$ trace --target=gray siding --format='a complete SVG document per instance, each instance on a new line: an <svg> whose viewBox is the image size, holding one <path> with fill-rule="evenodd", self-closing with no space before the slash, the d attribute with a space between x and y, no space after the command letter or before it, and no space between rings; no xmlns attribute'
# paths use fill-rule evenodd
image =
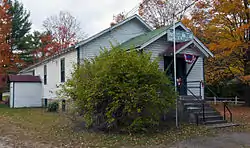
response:
<svg viewBox="0 0 250 148"><path fill-rule="evenodd" d="M159 58L159 68L160 70L164 70L164 57L159 55L166 50L167 50L170 45L170 42L167 42L166 37L167 36L163 36L156 41L146 47L145 50L148 52L152 52L152 60L156 58ZM189 75L187 79L187 81L204 81L203 64L203 55L200 55L200 53L192 50L188 48L184 50L179 54L189 53L187 54L193 54L197 56L200 56L194 66ZM195 95L199 96L200 94L200 89L198 88L189 88L189 90L193 92ZM199 83L197 82L195 83L188 83L188 87L199 87ZM186 71L188 72L192 64L187 64L187 68ZM204 96L204 89L202 89L202 96ZM188 91L188 95L191 95L190 91L189 93Z"/></svg>
<svg viewBox="0 0 250 148"><path fill-rule="evenodd" d="M190 54L198 56L200 55L200 53L189 48L188 48L184 49L184 50L179 53L181 54Z"/></svg>
<svg viewBox="0 0 250 148"><path fill-rule="evenodd" d="M145 46L145 51L153 53L152 54L152 60L156 59L157 57L159 60L159 69L163 71L164 69L164 60L163 56L160 56L160 54L164 52L166 49L167 51L168 45L169 47L169 42L167 42L167 40L166 36L164 36L160 38L151 44L146 47Z"/></svg>
<svg viewBox="0 0 250 148"><path fill-rule="evenodd" d="M106 33L99 37L80 47L80 60L82 63L82 60L87 58L88 59L92 58L100 54L101 48L107 47L105 48L110 48L110 42L114 45L120 44L125 42L132 38L142 34L148 31L148 28L147 28L136 19L134 19L130 21L115 29L110 31L111 32Z"/></svg>
<svg viewBox="0 0 250 148"><path fill-rule="evenodd" d="M204 81L204 72L203 74L204 70L203 63L204 65L203 61L203 57L199 57L193 68L190 73L187 79L187 82L194 81L202 81L200 80ZM200 89L198 88L189 88L195 95L199 96L200 94ZM197 82L193 83L187 83L188 87L198 87L201 85ZM187 73L190 68L192 64L187 64ZM204 96L204 89L201 90L202 96ZM190 91L189 93L188 91L188 95L191 95Z"/></svg>

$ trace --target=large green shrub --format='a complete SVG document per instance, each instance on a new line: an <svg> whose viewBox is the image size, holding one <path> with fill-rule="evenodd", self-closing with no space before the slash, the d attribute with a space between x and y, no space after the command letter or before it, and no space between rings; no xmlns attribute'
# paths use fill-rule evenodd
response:
<svg viewBox="0 0 250 148"><path fill-rule="evenodd" d="M161 116L168 111L173 104L176 96L170 81L163 72L159 71L158 60L150 61L151 54L139 52L135 50L131 50L128 52L118 48L112 47L113 48L109 51L105 49L100 54L100 55L91 60L85 60L81 66L76 67L71 79L63 86L62 93L65 96L72 98L75 102L79 112L83 113L83 118L87 127L92 128L98 128L102 130L107 130L114 129L134 131L139 131L159 125Z"/></svg>

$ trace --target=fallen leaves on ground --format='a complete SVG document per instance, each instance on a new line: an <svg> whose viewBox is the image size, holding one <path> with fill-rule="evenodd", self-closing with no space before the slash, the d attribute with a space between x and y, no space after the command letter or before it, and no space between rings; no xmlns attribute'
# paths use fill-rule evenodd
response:
<svg viewBox="0 0 250 148"><path fill-rule="evenodd" d="M147 134L116 134L112 133L108 134L83 131L77 131L73 130L71 122L63 114L55 113L49 113L42 109L18 109L0 108L0 137L10 139L9 143L14 143L19 145L22 147L39 147L43 148L56 147L70 147L74 148L81 147L157 147L155 146L161 147L168 146L178 141L189 139L193 137L210 136L217 134L222 130L209 130L201 126L197 127L196 125L181 125L179 129L176 129L173 125L173 127L167 130L155 133ZM240 107L231 108L234 115L234 119L245 123L250 123L250 108ZM246 126L240 128L242 129L246 129L250 127L249 124ZM215 106L218 110L222 111L220 106Z"/></svg>

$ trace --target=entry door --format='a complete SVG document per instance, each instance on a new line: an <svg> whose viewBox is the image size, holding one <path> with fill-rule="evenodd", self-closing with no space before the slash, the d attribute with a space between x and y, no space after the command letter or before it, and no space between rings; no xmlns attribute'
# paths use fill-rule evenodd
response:
<svg viewBox="0 0 250 148"><path fill-rule="evenodd" d="M180 78L182 79L182 88L181 86L178 90L180 95L187 95L186 85L187 87L187 85L185 77L186 75L186 63L184 59L185 58L179 58L179 56L176 60L176 65L177 75L176 73L177 79ZM167 74L172 81L174 86L174 66L173 57L164 57L164 68L166 72L166 76Z"/></svg>

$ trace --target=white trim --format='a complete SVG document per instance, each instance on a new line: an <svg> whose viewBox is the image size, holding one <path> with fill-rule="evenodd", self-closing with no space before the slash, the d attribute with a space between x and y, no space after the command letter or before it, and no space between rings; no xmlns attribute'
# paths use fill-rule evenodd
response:
<svg viewBox="0 0 250 148"><path fill-rule="evenodd" d="M194 36L194 40L208 53L211 57L214 57L213 53L201 42L198 38Z"/></svg>
<svg viewBox="0 0 250 148"><path fill-rule="evenodd" d="M176 22L175 28L176 28L180 26L186 31L188 32L192 32L186 27L185 26L182 22L178 22L177 24ZM173 29L173 26L172 26L168 29Z"/></svg>
<svg viewBox="0 0 250 148"><path fill-rule="evenodd" d="M77 49L78 47L83 45L95 39L108 32L126 23L135 18L139 20L143 25L147 27L147 30L148 28L151 32L153 30L150 26L143 21L136 13L135 15L134 15L119 23L115 25L100 32L92 36L87 39L82 41L83 42L79 42L76 46Z"/></svg>
<svg viewBox="0 0 250 148"><path fill-rule="evenodd" d="M165 31L160 34L154 37L145 43L143 44L142 45L139 49L142 49L146 47L154 42L163 36L166 35L167 31Z"/></svg>
<svg viewBox="0 0 250 148"><path fill-rule="evenodd" d="M201 42L198 38L193 35L194 40L207 52L209 56L214 57L213 53ZM185 31L190 32L191 32L182 22L178 22L177 26L175 27L177 27L181 26ZM172 26L171 28L173 28Z"/></svg>
<svg viewBox="0 0 250 148"><path fill-rule="evenodd" d="M26 72L38 66L44 63L48 63L48 61L52 60L62 55L66 54L70 52L75 51L74 45L73 47L70 47L59 52L54 55L50 56L47 58L43 60L28 67L20 71L19 74L22 73Z"/></svg>
<svg viewBox="0 0 250 148"><path fill-rule="evenodd" d="M209 57L209 53L207 53L205 49L201 46L195 42L194 41L194 45L198 47L201 52L207 57Z"/></svg>
<svg viewBox="0 0 250 148"><path fill-rule="evenodd" d="M176 53L177 54L184 50L186 48L193 43L193 40L192 40L186 44L179 49Z"/></svg>

